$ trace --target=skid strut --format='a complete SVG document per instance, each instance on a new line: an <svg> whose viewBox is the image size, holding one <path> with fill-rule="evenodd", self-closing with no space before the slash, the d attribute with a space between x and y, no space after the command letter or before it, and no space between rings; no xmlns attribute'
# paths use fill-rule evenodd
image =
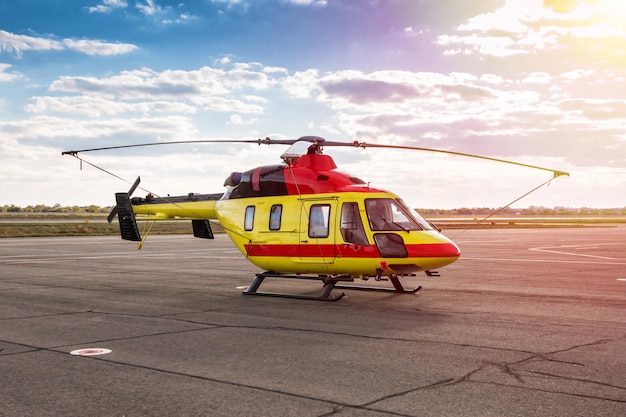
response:
<svg viewBox="0 0 626 417"><path fill-rule="evenodd" d="M354 282L354 278L347 276L339 276L335 277L323 276L299 275L281 274L267 271L262 273L257 274L248 288L242 292L245 295L254 295L278 297L322 301L336 301L346 296L343 292L338 296L332 296L331 291L336 288L339 289L368 291L389 292L404 294L412 294L421 290L422 286L411 289L405 289L396 275L389 276L388 280L392 283L394 288L354 285L338 285L339 282ZM259 288L266 278L281 278L296 279L315 280L322 281L323 285L320 296L313 296L259 291Z"/></svg>
<svg viewBox="0 0 626 417"><path fill-rule="evenodd" d="M337 301L346 295L342 292L338 297L331 296L331 292L338 281L353 281L353 279L348 277L332 277L334 278L319 276L296 275L280 274L269 272L257 273L251 285L242 293L246 295L255 295L300 299L323 301ZM257 290L267 277L276 278L301 279L316 280L320 280L324 283L320 296L317 297L313 296L290 294L267 292L261 292Z"/></svg>

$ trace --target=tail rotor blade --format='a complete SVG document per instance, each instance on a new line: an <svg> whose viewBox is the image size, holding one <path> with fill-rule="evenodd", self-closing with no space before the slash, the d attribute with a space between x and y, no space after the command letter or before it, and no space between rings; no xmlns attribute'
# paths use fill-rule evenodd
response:
<svg viewBox="0 0 626 417"><path fill-rule="evenodd" d="M128 192L129 196L133 196L132 195L137 188L140 182L140 176L138 176L134 183L132 185Z"/></svg>
<svg viewBox="0 0 626 417"><path fill-rule="evenodd" d="M116 215L118 210L116 205L113 208L107 217L107 222L110 224L113 220Z"/></svg>
<svg viewBox="0 0 626 417"><path fill-rule="evenodd" d="M118 211L118 209L117 205L113 207L113 208L107 217L107 220L109 224L112 222L116 215ZM140 176L138 176L134 183L132 185L128 192L128 196L130 197L136 189L138 186L140 182Z"/></svg>

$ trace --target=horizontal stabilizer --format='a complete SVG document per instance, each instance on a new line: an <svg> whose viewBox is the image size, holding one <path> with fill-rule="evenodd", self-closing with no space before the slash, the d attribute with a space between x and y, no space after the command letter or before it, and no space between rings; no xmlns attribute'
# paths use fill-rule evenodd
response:
<svg viewBox="0 0 626 417"><path fill-rule="evenodd" d="M209 220L192 220L192 224L194 236L199 238L210 239L214 239L214 237L210 224Z"/></svg>
<svg viewBox="0 0 626 417"><path fill-rule="evenodd" d="M125 240L136 241L141 241L141 237L128 193L124 192L115 194L118 219L120 228L121 238Z"/></svg>

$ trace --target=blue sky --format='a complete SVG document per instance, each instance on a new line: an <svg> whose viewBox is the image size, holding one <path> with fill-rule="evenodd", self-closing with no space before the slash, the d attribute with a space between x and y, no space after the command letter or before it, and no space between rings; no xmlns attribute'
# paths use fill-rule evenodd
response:
<svg viewBox="0 0 626 417"><path fill-rule="evenodd" d="M616 0L286 0L195 0L190 2L154 0L96 0L90 1L22 0L0 3L0 204L111 205L114 191L126 190L128 184L59 153L64 150L169 140L283 138L316 135L332 140L400 144L482 154L572 172L516 204L515 206L626 207L626 4ZM342 168L376 185L396 192L417 208L500 207L549 178L544 172L444 155L390 151L326 149ZM141 174L143 186L158 195L223 191L223 179L231 172L279 162L283 147L195 145L85 154L85 159L131 181Z"/></svg>

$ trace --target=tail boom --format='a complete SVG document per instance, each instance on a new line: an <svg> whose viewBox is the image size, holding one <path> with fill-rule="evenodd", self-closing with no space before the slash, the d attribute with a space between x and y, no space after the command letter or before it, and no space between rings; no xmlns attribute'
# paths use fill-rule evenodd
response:
<svg viewBox="0 0 626 417"><path fill-rule="evenodd" d="M133 210L135 214L149 216L147 220L164 220L183 219L200 220L217 219L217 214L215 208L216 202L221 198L222 194L197 194L191 193L185 196L178 196L156 197L149 195L145 198L135 197L131 199Z"/></svg>
<svg viewBox="0 0 626 417"><path fill-rule="evenodd" d="M121 239L133 241L142 241L138 226L136 221L192 220L193 235L200 238L211 239L215 238L208 219L217 219L215 205L223 194L195 194L191 193L186 196L162 197L155 197L149 194L146 198L137 197L131 198L128 192L116 193L116 205L111 215L117 214L120 227Z"/></svg>

